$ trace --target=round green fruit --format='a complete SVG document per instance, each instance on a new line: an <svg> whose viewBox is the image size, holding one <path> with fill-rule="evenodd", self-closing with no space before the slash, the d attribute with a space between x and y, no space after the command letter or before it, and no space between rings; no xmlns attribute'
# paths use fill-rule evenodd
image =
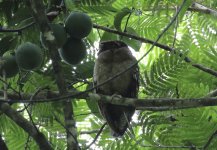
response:
<svg viewBox="0 0 217 150"><path fill-rule="evenodd" d="M65 43L67 39L67 35L65 29L62 25L58 24L50 24L50 26L56 39L56 43L58 47L62 47ZM43 46L43 47L47 47L44 45L46 45L44 41L45 41L45 39L41 33L40 35L40 39Z"/></svg>
<svg viewBox="0 0 217 150"><path fill-rule="evenodd" d="M15 76L19 71L18 65L17 65L15 56L11 55L7 55L9 56L4 56L1 58L0 59L0 75L3 76L3 71L5 72L6 76L6 78L9 78Z"/></svg>
<svg viewBox="0 0 217 150"><path fill-rule="evenodd" d="M69 33L71 37L80 39L85 37L91 32L92 28L92 23L91 19L87 14L80 12L74 12L70 14L67 18L65 22L66 33L67 32Z"/></svg>
<svg viewBox="0 0 217 150"><path fill-rule="evenodd" d="M15 52L16 60L18 65L21 69L28 70L32 70L36 69L40 67L43 61L43 51L36 45L29 42L27 42L19 46Z"/></svg>
<svg viewBox="0 0 217 150"><path fill-rule="evenodd" d="M85 58L86 54L86 47L84 42L80 39L69 38L62 48L61 48L59 52L62 59L69 64L74 65L78 64L79 63Z"/></svg>

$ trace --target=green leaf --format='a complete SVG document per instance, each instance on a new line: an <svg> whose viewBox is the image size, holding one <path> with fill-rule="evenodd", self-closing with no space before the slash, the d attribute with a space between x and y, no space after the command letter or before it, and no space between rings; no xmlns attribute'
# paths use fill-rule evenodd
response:
<svg viewBox="0 0 217 150"><path fill-rule="evenodd" d="M114 40L118 40L119 39L117 34L115 34L108 32L105 31L102 36L100 40L100 42Z"/></svg>
<svg viewBox="0 0 217 150"><path fill-rule="evenodd" d="M122 37L122 39L121 40L125 42L125 43L131 47L136 51L139 51L141 47L142 44L143 43L137 40L132 39L127 37ZM134 29L130 27L127 27L126 29L127 33L137 36L138 36L138 35Z"/></svg>
<svg viewBox="0 0 217 150"><path fill-rule="evenodd" d="M77 65L76 68L76 72L77 72L79 77L83 79L90 78L94 75L93 74L94 62L92 61L88 61L90 62L85 62L82 64Z"/></svg>
<svg viewBox="0 0 217 150"><path fill-rule="evenodd" d="M121 23L124 17L131 13L131 10L128 8L127 7L123 8L120 12L117 13L114 19L114 27L119 31L121 31Z"/></svg>
<svg viewBox="0 0 217 150"><path fill-rule="evenodd" d="M0 56L1 56L6 52L11 49L15 47L17 40L17 38L13 36L6 36L0 40Z"/></svg>

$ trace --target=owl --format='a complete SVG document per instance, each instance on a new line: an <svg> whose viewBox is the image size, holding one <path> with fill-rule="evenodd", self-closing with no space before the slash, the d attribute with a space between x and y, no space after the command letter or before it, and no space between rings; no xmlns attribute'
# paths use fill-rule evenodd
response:
<svg viewBox="0 0 217 150"><path fill-rule="evenodd" d="M136 58L132 54L129 48L124 42L120 41L107 41L105 42L101 42L99 48L98 56L95 63L93 79L94 79L94 85L96 88L96 93L113 96L118 96L130 98L137 98L139 86L139 69ZM114 137L119 137L124 134L128 127L135 110L134 106L124 106L111 104L101 100L97 102L100 112L110 128ZM116 78L98 87L97 86L109 79L133 65L134 63L134 66Z"/></svg>

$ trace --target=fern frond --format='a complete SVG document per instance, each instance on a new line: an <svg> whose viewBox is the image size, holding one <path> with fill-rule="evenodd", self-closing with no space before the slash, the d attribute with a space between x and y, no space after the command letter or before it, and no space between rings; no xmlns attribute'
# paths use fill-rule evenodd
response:
<svg viewBox="0 0 217 150"><path fill-rule="evenodd" d="M178 55L164 54L159 57L159 59L154 63L153 63L152 67L144 72L144 76L145 86L144 85L145 92L147 95L156 96L168 96L171 90L172 92L176 86L180 76L180 74L184 69L186 66L186 65L183 61Z"/></svg>

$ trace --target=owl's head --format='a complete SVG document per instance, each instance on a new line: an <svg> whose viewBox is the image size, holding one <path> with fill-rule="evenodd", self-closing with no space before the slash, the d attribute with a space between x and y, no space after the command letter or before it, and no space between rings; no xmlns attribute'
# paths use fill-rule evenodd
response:
<svg viewBox="0 0 217 150"><path fill-rule="evenodd" d="M100 53L107 50L113 50L118 49L123 47L127 47L127 44L123 43L125 42L119 41L104 41L106 42L101 42L99 45L99 53Z"/></svg>

